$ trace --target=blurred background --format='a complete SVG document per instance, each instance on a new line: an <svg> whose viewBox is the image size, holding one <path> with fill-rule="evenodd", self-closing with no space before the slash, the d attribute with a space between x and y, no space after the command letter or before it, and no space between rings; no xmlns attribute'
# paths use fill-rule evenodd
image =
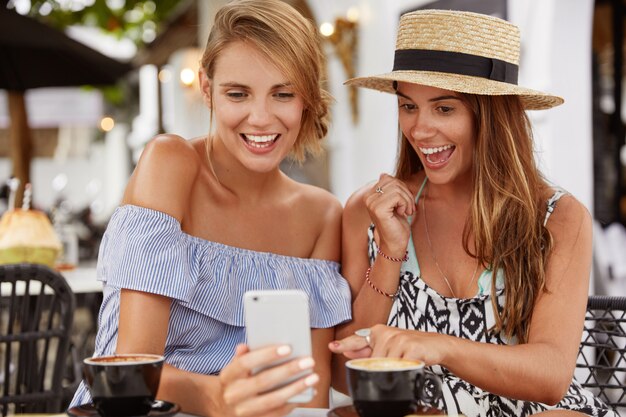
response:
<svg viewBox="0 0 626 417"><path fill-rule="evenodd" d="M208 134L210 114L202 103L196 78L198 63L215 11L225 3L219 0L1 0L0 9L0 63L0 139L0 213L9 209L10 178L17 177L32 184L31 206L49 214L74 263L93 265L104 227L119 202L126 183L145 144L157 133L170 132L189 138ZM546 112L529 112L534 125L538 161L547 178L571 192L588 207L595 220L593 293L626 295L626 155L623 106L624 0L286 0L314 22L322 34L327 60L327 88L334 97L331 130L325 142L326 154L301 166L286 160L282 167L293 178L328 189L344 202L355 189L377 178L380 172L392 172L397 151L397 117L393 95L345 87L342 82L351 77L390 71L392 65L397 24L401 13L420 8L460 9L490 14L510 20L521 27L522 37L520 84L564 96L566 104ZM20 21L12 22L17 14L83 45L83 49Z"/></svg>

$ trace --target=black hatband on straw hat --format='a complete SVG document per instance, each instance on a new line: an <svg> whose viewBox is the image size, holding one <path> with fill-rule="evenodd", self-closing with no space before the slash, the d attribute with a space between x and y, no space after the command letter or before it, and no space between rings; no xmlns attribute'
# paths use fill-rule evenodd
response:
<svg viewBox="0 0 626 417"><path fill-rule="evenodd" d="M484 78L496 81L504 82L517 85L518 77L518 66L514 64L494 58L490 58L458 52L427 50L412 50L396 50L395 54L393 71L408 71L412 70L421 71L431 71L466 75Z"/></svg>

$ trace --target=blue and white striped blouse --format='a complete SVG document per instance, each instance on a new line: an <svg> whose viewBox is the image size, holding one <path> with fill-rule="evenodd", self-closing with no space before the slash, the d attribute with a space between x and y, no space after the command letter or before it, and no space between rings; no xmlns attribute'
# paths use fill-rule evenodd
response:
<svg viewBox="0 0 626 417"><path fill-rule="evenodd" d="M299 258L238 248L197 238L182 231L178 221L165 213L133 205L125 205L115 210L101 244L97 269L98 279L104 282L103 301L98 318L99 327L96 339L95 356L114 354L117 341L120 289L124 288L158 294L172 298L169 326L165 349L166 362L180 369L196 373L217 374L233 358L235 345L245 342L243 295L246 291L264 289L302 289L309 295L311 328L327 328L351 319L351 298L348 284L339 272L339 264L331 261ZM92 401L83 381L72 400L71 407Z"/></svg>

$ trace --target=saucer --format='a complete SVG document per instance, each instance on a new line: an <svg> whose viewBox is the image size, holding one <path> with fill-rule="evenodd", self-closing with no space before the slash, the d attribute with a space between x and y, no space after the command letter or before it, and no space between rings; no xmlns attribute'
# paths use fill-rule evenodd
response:
<svg viewBox="0 0 626 417"><path fill-rule="evenodd" d="M327 417L359 417L356 411L352 405L334 408L328 412ZM445 415L442 411L438 409L422 406L418 406L417 410L409 416L430 416Z"/></svg>
<svg viewBox="0 0 626 417"><path fill-rule="evenodd" d="M145 416L132 416L135 417L167 417L172 416L180 411L180 406L174 403L158 400L153 402L151 410ZM93 404L89 403L67 409L67 414L72 417L101 417Z"/></svg>

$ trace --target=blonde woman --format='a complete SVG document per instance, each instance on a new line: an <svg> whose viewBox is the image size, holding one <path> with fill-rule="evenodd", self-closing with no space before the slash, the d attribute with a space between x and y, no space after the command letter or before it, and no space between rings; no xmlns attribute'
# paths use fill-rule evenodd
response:
<svg viewBox="0 0 626 417"><path fill-rule="evenodd" d="M99 277L105 284L95 355L136 352L164 354L166 364L161 379L157 399L179 404L184 412L205 416L278 416L288 414L296 405L286 403L289 398L312 386L318 394L306 406L327 408L331 354L326 347L333 337L333 326L350 318L349 286L339 273L341 204L329 192L293 181L280 171L279 163L288 156L302 161L306 153L316 153L327 130L328 95L321 87L322 55L315 27L289 5L279 0L237 0L218 10L199 70L202 92L212 115L213 135L187 140L174 135L161 135L148 144L128 184L122 206L115 211L103 240L98 265ZM251 352L245 345L243 293L260 289L303 289L310 297L313 356L300 358L253 376L252 370L288 355L289 346L272 346ZM267 389L307 368L314 372L272 392ZM73 407L91 401L83 384L74 397Z"/></svg>
<svg viewBox="0 0 626 417"><path fill-rule="evenodd" d="M572 379L583 326L591 261L591 218L586 208L574 197L545 181L535 165L530 123L524 110L544 110L562 104L562 98L518 86L519 30L504 20L474 13L430 10L407 13L401 17L393 72L350 80L349 84L396 94L402 145L395 176L383 175L375 184L363 187L349 199L343 214L343 274L349 281L353 296L353 321L337 330L339 340L328 345L338 356L334 385L345 392L343 364L345 357L378 356L422 359L442 381L443 395L435 405L452 415L479 416L525 416L541 413L552 416L616 415Z"/></svg>

